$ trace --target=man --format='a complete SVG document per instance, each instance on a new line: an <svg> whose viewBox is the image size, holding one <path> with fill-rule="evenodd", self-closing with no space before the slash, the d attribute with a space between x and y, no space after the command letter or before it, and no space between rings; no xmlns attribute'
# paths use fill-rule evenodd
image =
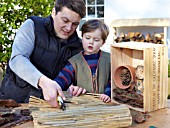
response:
<svg viewBox="0 0 170 128"><path fill-rule="evenodd" d="M28 102L29 96L33 95L40 98L43 98L53 106L57 108L58 104L55 98L59 95L64 98L65 98L62 91L60 86L53 80L59 72L66 64L68 59L82 50L82 45L80 40L76 32L76 29L79 24L80 20L85 16L85 7L84 0L56 0L55 5L50 16L46 18L36 17L38 16L33 16L26 20L20 28L17 33L12 47L12 53L0 90L0 99L13 99L19 103ZM85 91L78 87L74 87L72 86L69 90L74 91L72 95L78 95Z"/></svg>

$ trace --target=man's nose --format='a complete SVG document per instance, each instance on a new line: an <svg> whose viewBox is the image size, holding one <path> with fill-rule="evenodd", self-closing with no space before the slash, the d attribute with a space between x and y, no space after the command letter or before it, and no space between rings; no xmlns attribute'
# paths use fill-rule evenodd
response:
<svg viewBox="0 0 170 128"><path fill-rule="evenodd" d="M72 27L72 23L67 23L66 27L67 31L70 31Z"/></svg>

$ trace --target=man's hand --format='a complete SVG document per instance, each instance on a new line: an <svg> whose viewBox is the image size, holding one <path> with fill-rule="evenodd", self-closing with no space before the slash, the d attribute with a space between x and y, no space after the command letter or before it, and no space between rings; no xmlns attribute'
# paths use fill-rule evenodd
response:
<svg viewBox="0 0 170 128"><path fill-rule="evenodd" d="M40 83L38 83L41 88L43 92L44 99L51 104L51 106L55 107L59 107L59 105L57 101L57 96L60 95L64 100L66 99L63 93L61 88L58 83L50 79L45 76L41 76L43 77L40 77L39 82Z"/></svg>
<svg viewBox="0 0 170 128"><path fill-rule="evenodd" d="M84 89L78 86L74 86L72 84L69 88L69 89L68 93L69 91L69 95L75 96L79 96L81 94L85 94L86 93L86 89Z"/></svg>

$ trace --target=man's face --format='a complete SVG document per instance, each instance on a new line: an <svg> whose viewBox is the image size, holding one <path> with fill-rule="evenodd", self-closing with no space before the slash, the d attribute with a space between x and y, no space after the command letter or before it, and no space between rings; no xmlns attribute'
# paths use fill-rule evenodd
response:
<svg viewBox="0 0 170 128"><path fill-rule="evenodd" d="M57 16L55 11L54 7L52 11L52 16L54 23L54 27L57 38L58 37L62 39L68 39L75 31L77 27L78 26L81 19L80 15L75 12L71 10L66 7L63 7L60 12L57 13Z"/></svg>

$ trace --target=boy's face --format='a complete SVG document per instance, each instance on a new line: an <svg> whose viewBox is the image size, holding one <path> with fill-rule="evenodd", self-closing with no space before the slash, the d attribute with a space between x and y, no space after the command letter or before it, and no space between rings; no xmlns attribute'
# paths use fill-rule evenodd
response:
<svg viewBox="0 0 170 128"><path fill-rule="evenodd" d="M85 52L83 52L87 55L98 53L98 52L104 43L103 39L101 37L102 34L100 29L96 29L96 30L89 32L83 34L82 41L83 47Z"/></svg>
<svg viewBox="0 0 170 128"><path fill-rule="evenodd" d="M56 16L56 13L54 7L52 11L52 16L54 23L54 27L57 38L58 37L62 39L68 39L75 31L77 27L78 26L81 19L80 15L75 12L71 10L66 7L64 7L61 9L62 10L58 12Z"/></svg>

